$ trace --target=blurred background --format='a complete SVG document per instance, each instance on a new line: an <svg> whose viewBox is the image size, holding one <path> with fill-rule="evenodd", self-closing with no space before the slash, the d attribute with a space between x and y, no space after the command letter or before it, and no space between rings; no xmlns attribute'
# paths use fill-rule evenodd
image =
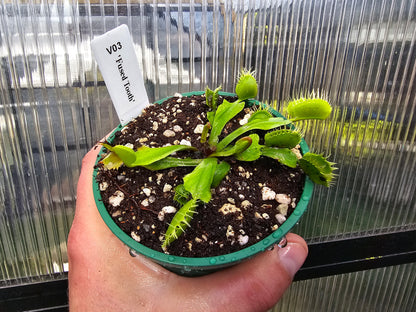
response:
<svg viewBox="0 0 416 312"><path fill-rule="evenodd" d="M308 122L301 125L313 152L327 152L339 168L336 183L332 188L316 187L307 213L292 231L301 235L313 246L332 246L338 242L350 242L348 252L353 254L366 246L367 238L375 238L372 250L382 249L386 242L377 237L414 237L416 222L416 113L416 2L411 0L245 0L129 1L0 1L0 166L0 291L0 303L17 287L66 280L68 268L66 242L75 209L76 185L83 155L100 139L118 125L118 119L101 75L90 49L91 39L124 23L130 28L150 102L173 94L222 85L223 91L233 92L238 74L242 67L255 70L260 86L258 99L284 110L286 100L296 96L314 93L325 96L334 106L332 117L323 123ZM347 271L340 270L295 282L274 310L283 311L416 311L416 267L413 256L404 261ZM415 250L408 243L404 252L414 255ZM402 240L394 240L394 244L402 244ZM324 252L320 260L326 262ZM343 263L343 255L336 262Z"/></svg>

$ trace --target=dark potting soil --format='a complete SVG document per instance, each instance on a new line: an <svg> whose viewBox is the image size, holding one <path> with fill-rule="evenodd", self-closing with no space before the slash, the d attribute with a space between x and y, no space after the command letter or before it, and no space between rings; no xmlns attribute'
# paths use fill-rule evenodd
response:
<svg viewBox="0 0 416 312"><path fill-rule="evenodd" d="M280 226L293 211L303 191L304 173L298 168L293 169L282 165L277 161L262 156L258 161L250 162L239 161L229 158L225 160L231 165L231 169L226 177L212 193L212 199L208 204L200 203L188 229L166 249L169 254L188 257L201 257L216 256L236 251L250 246L269 235ZM100 186L102 199L109 213L120 228L134 239L142 244L155 250L163 252L161 247L164 233L180 205L173 200L176 186L183 183L183 177L192 171L193 167L183 167L167 169L154 172L141 167L129 168L123 165L117 169L105 169L101 163L98 166L97 182ZM115 134L113 144L128 145L135 150L142 145L150 147L159 147L171 144L191 144L198 149L198 152L183 151L176 154L177 157L187 157L200 158L208 152L206 146L200 142L202 127L207 121L206 114L208 107L205 103L205 96L195 96L189 97L175 96L160 105L150 105L141 115ZM231 132L247 119L252 110L246 108L225 126L224 135Z"/></svg>

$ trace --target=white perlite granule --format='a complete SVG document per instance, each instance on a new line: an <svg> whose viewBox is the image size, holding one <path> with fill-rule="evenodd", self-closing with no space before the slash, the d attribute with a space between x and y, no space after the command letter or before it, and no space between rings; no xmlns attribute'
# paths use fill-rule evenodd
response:
<svg viewBox="0 0 416 312"><path fill-rule="evenodd" d="M165 214L169 214L174 213L177 211L175 207L171 206L167 206L163 207L161 211L158 214L158 219L161 221L163 221L165 216Z"/></svg>
<svg viewBox="0 0 416 312"><path fill-rule="evenodd" d="M167 129L169 130L165 130L163 133L164 136L167 137L173 137L175 136L175 132L174 131Z"/></svg>
<svg viewBox="0 0 416 312"><path fill-rule="evenodd" d="M226 235L227 239L231 237L234 237L235 233L232 226L230 225L229 224L227 228Z"/></svg>
<svg viewBox="0 0 416 312"><path fill-rule="evenodd" d="M118 190L109 198L109 203L114 207L119 206L122 201L124 198L124 193Z"/></svg>
<svg viewBox="0 0 416 312"><path fill-rule="evenodd" d="M168 214L171 213L175 213L177 211L175 207L171 206L166 206L162 208L162 210L165 214L168 213Z"/></svg>
<svg viewBox="0 0 416 312"><path fill-rule="evenodd" d="M172 185L166 183L163 188L163 192L166 192L164 193L171 191L172 189Z"/></svg>
<svg viewBox="0 0 416 312"><path fill-rule="evenodd" d="M275 198L277 202L281 204L285 204L289 205L291 203L291 199L288 195L284 194L276 194Z"/></svg>
<svg viewBox="0 0 416 312"><path fill-rule="evenodd" d="M224 215L226 215L230 213L236 213L237 215L237 220L239 220L243 219L243 215L241 209L232 204L228 203L226 203L217 211L221 212Z"/></svg>
<svg viewBox="0 0 416 312"><path fill-rule="evenodd" d="M191 142L187 140L183 139L180 141L180 145L183 145L192 146Z"/></svg>
<svg viewBox="0 0 416 312"><path fill-rule="evenodd" d="M142 190L145 195L149 197L151 193L151 190L149 188L145 188Z"/></svg>
<svg viewBox="0 0 416 312"><path fill-rule="evenodd" d="M183 130L182 127L181 127L178 125L174 125L173 130L175 132L181 132Z"/></svg>
<svg viewBox="0 0 416 312"><path fill-rule="evenodd" d="M281 224L286 221L286 217L284 215L280 214L276 214L275 217L277 221Z"/></svg>
<svg viewBox="0 0 416 312"><path fill-rule="evenodd" d="M140 242L141 238L139 235L137 235L133 230L131 233L131 236L135 241Z"/></svg>
<svg viewBox="0 0 416 312"><path fill-rule="evenodd" d="M100 189L100 191L105 191L108 187L108 183L104 181L105 182L100 183L99 187Z"/></svg>
<svg viewBox="0 0 416 312"><path fill-rule="evenodd" d="M243 119L238 122L240 123L238 124L243 125L247 124L248 121L251 116L250 114L246 114Z"/></svg>
<svg viewBox="0 0 416 312"><path fill-rule="evenodd" d="M239 235L238 237L238 241L241 246L247 244L249 239L250 238L246 235L242 236L244 235Z"/></svg>
<svg viewBox="0 0 416 312"><path fill-rule="evenodd" d="M245 200L241 203L241 207L245 209L246 209L252 206L252 203L250 201L246 200Z"/></svg>
<svg viewBox="0 0 416 312"><path fill-rule="evenodd" d="M273 190L268 187L263 187L262 190L262 200L271 200L275 199L276 195L276 194Z"/></svg>
<svg viewBox="0 0 416 312"><path fill-rule="evenodd" d="M194 132L196 134L202 134L203 132L204 126L203 124L199 124L195 127Z"/></svg>
<svg viewBox="0 0 416 312"><path fill-rule="evenodd" d="M288 209L288 205L286 204L280 204L277 206L277 210L283 215L286 216L287 214Z"/></svg>

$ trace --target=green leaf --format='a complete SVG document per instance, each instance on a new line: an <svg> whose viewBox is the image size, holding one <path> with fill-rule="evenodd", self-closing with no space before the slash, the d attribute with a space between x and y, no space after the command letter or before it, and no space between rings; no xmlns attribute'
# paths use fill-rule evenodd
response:
<svg viewBox="0 0 416 312"><path fill-rule="evenodd" d="M252 114L248 120L249 123L255 120L259 120L259 119L263 120L268 119L273 117L273 115L268 111L264 109L259 109Z"/></svg>
<svg viewBox="0 0 416 312"><path fill-rule="evenodd" d="M175 145L163 147L155 148L150 148L146 146L142 146L135 151L128 147L121 145L111 146L107 144L102 145L113 152L122 160L124 164L128 167L144 166L149 165L166 157L175 152L185 150L195 150L195 148L190 146L184 145Z"/></svg>
<svg viewBox="0 0 416 312"><path fill-rule="evenodd" d="M222 104L218 106L212 125L212 129L208 141L211 146L215 146L218 142L218 138L227 122L237 115L245 106L244 102L234 101L236 102L229 102L225 99Z"/></svg>
<svg viewBox="0 0 416 312"><path fill-rule="evenodd" d="M123 145L110 146L110 145L103 143L102 145L112 152L116 154L123 162L126 166L131 167L131 164L136 160L136 156L137 156L133 149L130 148Z"/></svg>
<svg viewBox="0 0 416 312"><path fill-rule="evenodd" d="M207 114L207 118L210 124L211 122L211 125L214 121L216 111L208 111Z"/></svg>
<svg viewBox="0 0 416 312"><path fill-rule="evenodd" d="M210 88L206 87L205 91L206 103L211 109L215 111L217 107L217 104L219 95L219 91L220 91L222 87L220 86L215 89L216 90L211 90Z"/></svg>
<svg viewBox="0 0 416 312"><path fill-rule="evenodd" d="M253 130L268 130L284 126L291 123L291 121L280 117L271 118L263 120L264 119L255 120L240 127L231 133L218 143L216 150L217 152L222 150L234 140L246 132Z"/></svg>
<svg viewBox="0 0 416 312"><path fill-rule="evenodd" d="M165 234L164 240L162 244L162 249L166 251L166 247L170 245L174 241L181 235L183 234L186 228L190 226L190 222L195 212L197 206L197 199L193 198L181 207L176 213L168 227L168 228Z"/></svg>
<svg viewBox="0 0 416 312"><path fill-rule="evenodd" d="M211 128L211 123L209 122L205 124L203 128L200 141L201 143L205 143L207 139L209 131Z"/></svg>
<svg viewBox="0 0 416 312"><path fill-rule="evenodd" d="M262 150L262 155L265 156L272 158L289 167L294 168L296 167L298 160L298 159L295 153L293 153L290 149L286 148L280 148L264 147Z"/></svg>
<svg viewBox="0 0 416 312"><path fill-rule="evenodd" d="M228 147L221 151L212 153L209 157L226 157L241 153L247 149L252 143L252 138L248 137L244 137L240 139L232 146Z"/></svg>
<svg viewBox="0 0 416 312"><path fill-rule="evenodd" d="M231 167L227 162L223 161L219 163L216 168L211 186L212 188L216 188L221 182L228 173Z"/></svg>
<svg viewBox="0 0 416 312"><path fill-rule="evenodd" d="M284 148L293 148L297 146L300 142L302 137L300 133L296 131L288 129L280 129L267 133L264 138L266 147L267 146L274 146Z"/></svg>
<svg viewBox="0 0 416 312"><path fill-rule="evenodd" d="M325 100L318 98L301 98L289 102L287 110L290 116L292 121L308 120L315 119L324 119L328 118L332 110L331 105Z"/></svg>
<svg viewBox="0 0 416 312"><path fill-rule="evenodd" d="M203 201L208 202L211 197L211 187L217 187L230 169L230 165L225 162L220 162L217 166L217 159L207 159L205 163L198 167L190 174L184 177L185 183L177 186L175 190L174 200L182 206L178 212L175 215L168 227L162 246L163 250L179 237L190 226L190 222L195 212L199 198ZM196 185L195 189L190 191L186 188L190 182ZM208 178L203 181L199 180L205 176L205 174L212 175L212 178ZM207 188L206 183L211 181ZM194 196L189 201L190 195ZM207 189L209 192L209 199L207 193ZM206 186L201 186L203 184Z"/></svg>
<svg viewBox="0 0 416 312"><path fill-rule="evenodd" d="M259 136L256 134L252 134L249 136L251 139L252 143L247 149L240 153L235 156L237 160L246 161L253 161L258 159L262 155L261 151L263 147L263 146L259 144Z"/></svg>
<svg viewBox="0 0 416 312"><path fill-rule="evenodd" d="M179 167L194 166L196 166L203 160L201 159L186 158L182 159L171 157L167 157L165 158L155 162L148 165L144 165L145 168L154 171L170 168Z"/></svg>
<svg viewBox="0 0 416 312"><path fill-rule="evenodd" d="M130 167L141 166L145 166L151 164L164 158L175 152L186 150L195 150L195 148L190 146L184 145L174 145L170 146L154 148L150 148L146 146L142 146L136 150L136 158L134 162L130 164L125 164Z"/></svg>
<svg viewBox="0 0 416 312"><path fill-rule="evenodd" d="M321 155L309 152L303 155L302 159L299 160L299 164L302 169L309 177L314 183L320 184L329 187L335 175L333 172L336 168L334 167L334 163L328 161L325 157Z"/></svg>
<svg viewBox="0 0 416 312"><path fill-rule="evenodd" d="M239 100L244 100L256 97L258 92L258 88L256 80L253 75L251 71L243 70L240 75L239 80L236 86L235 90Z"/></svg>
<svg viewBox="0 0 416 312"><path fill-rule="evenodd" d="M146 146L141 146L136 152L137 156L136 160L132 166L143 166L151 164L166 157L175 152L183 150L188 150L192 149L195 150L193 147L185 145L171 145L173 146L168 146L156 148L150 148Z"/></svg>
<svg viewBox="0 0 416 312"><path fill-rule="evenodd" d="M192 194L193 198L202 200L203 202L208 203L211 198L211 186L217 165L217 158L205 158L192 172L188 174L183 178L184 182L185 189Z"/></svg>
<svg viewBox="0 0 416 312"><path fill-rule="evenodd" d="M104 168L109 169L118 169L123 163L123 162L114 152L110 152L101 162L104 164Z"/></svg>
<svg viewBox="0 0 416 312"><path fill-rule="evenodd" d="M186 204L190 199L191 195L191 193L186 190L184 186L184 184L180 184L175 187L174 201L175 201L181 205L179 206L182 206Z"/></svg>

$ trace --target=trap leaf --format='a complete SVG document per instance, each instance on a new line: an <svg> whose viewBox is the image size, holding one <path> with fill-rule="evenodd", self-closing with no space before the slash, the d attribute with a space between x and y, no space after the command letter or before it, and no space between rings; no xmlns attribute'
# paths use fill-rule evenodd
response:
<svg viewBox="0 0 416 312"><path fill-rule="evenodd" d="M246 70L242 70L238 82L236 86L235 91L239 99L243 101L244 100L256 97L258 92L258 86L256 80L253 75L253 72L248 71Z"/></svg>
<svg viewBox="0 0 416 312"><path fill-rule="evenodd" d="M315 119L320 119L322 120L328 118L332 110L331 105L325 100L318 98L301 98L289 102L287 110L290 116L292 121L308 120Z"/></svg>
<svg viewBox="0 0 416 312"><path fill-rule="evenodd" d="M227 146L234 140L245 133L252 130L269 130L283 126L291 123L291 121L285 119L280 117L273 117L275 118L262 119L258 119L244 125L240 127L231 133L218 143L217 147L217 151L221 151Z"/></svg>
<svg viewBox="0 0 416 312"><path fill-rule="evenodd" d="M232 155L241 153L247 149L248 148L249 148L252 143L252 138L248 137L244 137L240 139L232 146L230 146L221 151L212 153L209 157L227 157L232 156Z"/></svg>
<svg viewBox="0 0 416 312"><path fill-rule="evenodd" d="M266 147L267 146L274 146L284 148L293 148L297 146L300 142L302 137L300 133L299 132L288 129L280 129L267 133L264 138Z"/></svg>
<svg viewBox="0 0 416 312"><path fill-rule="evenodd" d="M113 152L111 152L101 161L106 169L118 169L123 163L123 161Z"/></svg>
<svg viewBox="0 0 416 312"><path fill-rule="evenodd" d="M299 164L302 169L310 178L313 182L322 185L329 187L335 175L333 172L336 168L334 167L334 163L328 161L324 156L317 154L312 153L308 152L299 160Z"/></svg>
<svg viewBox="0 0 416 312"><path fill-rule="evenodd" d="M238 154L235 156L237 160L246 161L253 161L259 159L262 154L261 149L262 151L263 146L259 144L259 135L255 134L250 134L249 139L250 137L252 142L250 146L242 152Z"/></svg>
<svg viewBox="0 0 416 312"><path fill-rule="evenodd" d="M295 168L297 164L298 160L296 154L289 149L287 148L280 148L264 147L262 150L262 155L273 159L277 160L284 165L289 166L287 167Z"/></svg>
<svg viewBox="0 0 416 312"><path fill-rule="evenodd" d="M191 193L194 199L199 199L206 203L210 202L211 196L211 186L217 165L217 158L205 158L192 172L188 174L183 178L184 182L184 186L187 191Z"/></svg>
<svg viewBox="0 0 416 312"><path fill-rule="evenodd" d="M197 206L197 199L193 198L183 205L176 213L168 227L162 245L162 249L165 250L167 246L168 246L174 241L181 235L182 235L187 227L190 226L190 222L193 217L195 210Z"/></svg>
<svg viewBox="0 0 416 312"><path fill-rule="evenodd" d="M215 111L217 107L217 104L219 96L219 91L220 91L222 87L220 86L215 89L216 90L211 90L210 88L206 87L205 91L206 103L211 109Z"/></svg>
<svg viewBox="0 0 416 312"><path fill-rule="evenodd" d="M191 197L191 193L186 190L183 184L180 184L175 187L174 201L175 201L181 205L179 206L182 206L186 204L190 199Z"/></svg>

